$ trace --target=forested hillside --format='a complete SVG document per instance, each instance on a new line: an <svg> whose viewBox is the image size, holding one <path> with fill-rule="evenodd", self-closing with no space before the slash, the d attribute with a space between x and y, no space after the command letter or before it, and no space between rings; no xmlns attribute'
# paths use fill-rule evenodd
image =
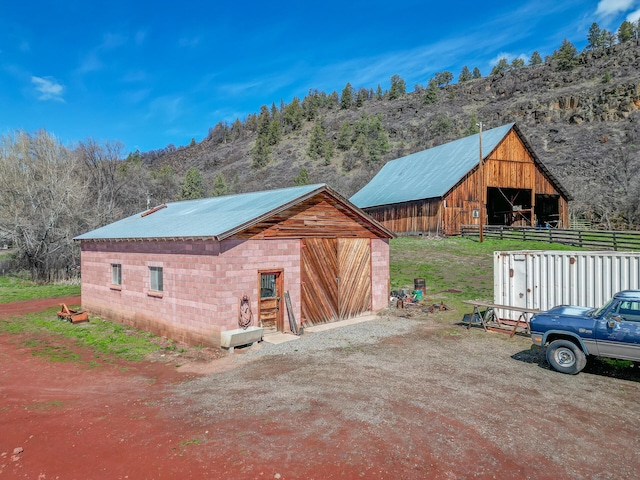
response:
<svg viewBox="0 0 640 480"><path fill-rule="evenodd" d="M19 131L2 137L0 147L0 243L16 246L18 253L4 268L27 268L34 278L49 278L79 261L78 249L71 239L77 235L164 202L297 185L324 182L348 198L366 183L387 161L477 132L478 121L487 129L516 121L543 162L574 198L570 205L571 216L590 220L595 227L637 229L640 224L640 26L625 21L616 35L592 25L587 49L580 54L568 40L544 60L535 51L530 59L500 60L489 75L483 76L477 67L464 67L454 82L453 72L439 72L410 91L399 73L391 78L390 88L346 85L340 93L310 90L304 98L260 107L258 111L230 124L220 123L210 128L205 140L181 147L169 146L159 151L126 153L117 142L102 144L89 139L68 148L46 131L30 133Z"/></svg>
<svg viewBox="0 0 640 480"><path fill-rule="evenodd" d="M419 84L408 94L401 76L392 77L390 91L355 88L348 83L340 94L311 91L302 99L295 99L290 103L262 107L260 111L230 125L221 123L210 129L209 135L200 143L141 154L145 164L156 172L163 168L181 177L190 166L197 169L204 179L206 195L283 187L302 182L326 182L348 197L366 183L387 161L477 132L476 122L481 121L487 129L516 121L541 159L573 196L572 215L586 218L607 228L636 227L639 222L640 184L637 180L640 166L640 46L636 39L606 47L600 47L562 59L562 45L555 54L537 64L534 59L527 65L498 64L490 76L475 78L470 73L455 84L449 84L453 75L448 72L439 73L424 86Z"/></svg>

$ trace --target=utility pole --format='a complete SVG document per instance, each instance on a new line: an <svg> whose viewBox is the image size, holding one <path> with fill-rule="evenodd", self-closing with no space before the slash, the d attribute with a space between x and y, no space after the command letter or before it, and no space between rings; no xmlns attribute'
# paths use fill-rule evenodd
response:
<svg viewBox="0 0 640 480"><path fill-rule="evenodd" d="M477 125L479 128L479 172L480 198L479 221L479 240L481 244L483 241L484 205L484 186L483 165L482 142L482 133L483 125L480 121Z"/></svg>

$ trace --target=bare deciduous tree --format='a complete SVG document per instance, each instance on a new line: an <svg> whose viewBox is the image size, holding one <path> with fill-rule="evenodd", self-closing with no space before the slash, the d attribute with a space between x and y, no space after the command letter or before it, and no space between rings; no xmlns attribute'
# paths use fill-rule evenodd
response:
<svg viewBox="0 0 640 480"><path fill-rule="evenodd" d="M30 271L34 280L50 280L56 272L78 262L79 253L72 240L78 229L79 213L82 209L84 191L81 178L78 174L76 154L64 147L56 138L44 131L39 131L34 134L19 131L13 135L6 135L0 138L0 235L8 237L17 248L22 266Z"/></svg>

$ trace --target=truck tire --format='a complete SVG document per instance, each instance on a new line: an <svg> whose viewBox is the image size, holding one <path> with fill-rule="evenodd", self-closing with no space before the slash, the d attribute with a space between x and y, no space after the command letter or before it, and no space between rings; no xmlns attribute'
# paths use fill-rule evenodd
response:
<svg viewBox="0 0 640 480"><path fill-rule="evenodd" d="M586 365L586 356L579 346L571 341L559 339L551 342L548 346L546 352L546 357L551 367L561 373L572 374L578 374Z"/></svg>

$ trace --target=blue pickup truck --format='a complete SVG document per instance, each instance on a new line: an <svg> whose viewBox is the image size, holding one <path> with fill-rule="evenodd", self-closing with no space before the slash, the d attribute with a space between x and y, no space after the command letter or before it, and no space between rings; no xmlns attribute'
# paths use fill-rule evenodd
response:
<svg viewBox="0 0 640 480"><path fill-rule="evenodd" d="M530 321L531 338L534 344L542 346L547 345L546 356L549 363L554 369L563 373L578 374L586 365L588 355L636 361L640 361L640 290L626 290L618 293L602 307L598 309L573 306L558 306L533 316Z"/></svg>

